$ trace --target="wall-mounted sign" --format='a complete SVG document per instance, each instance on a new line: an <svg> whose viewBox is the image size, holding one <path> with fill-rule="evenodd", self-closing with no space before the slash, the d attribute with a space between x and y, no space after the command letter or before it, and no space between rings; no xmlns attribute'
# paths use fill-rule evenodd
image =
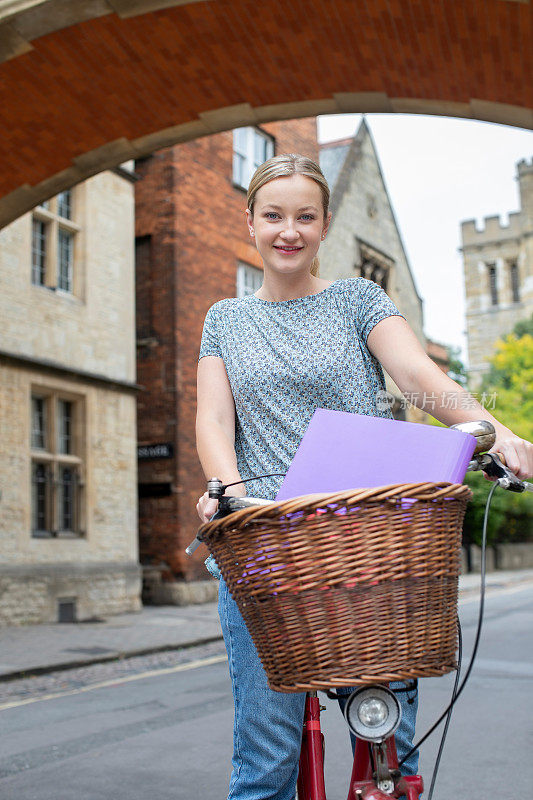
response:
<svg viewBox="0 0 533 800"><path fill-rule="evenodd" d="M155 444L139 445L137 449L138 451L138 460L148 460L172 458L174 453L173 443L153 443Z"/></svg>

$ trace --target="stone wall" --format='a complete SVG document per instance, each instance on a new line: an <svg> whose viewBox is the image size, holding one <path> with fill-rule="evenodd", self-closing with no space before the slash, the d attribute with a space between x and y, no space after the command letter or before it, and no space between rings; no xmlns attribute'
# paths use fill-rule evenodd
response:
<svg viewBox="0 0 533 800"><path fill-rule="evenodd" d="M0 567L0 626L52 622L57 622L59 618L59 606L60 602L73 603L74 621L83 621L115 614L140 610L140 567L136 562L112 563L90 562L82 565L69 563L60 565L52 563L20 566L15 568Z"/></svg>
<svg viewBox="0 0 533 800"><path fill-rule="evenodd" d="M511 543L499 544L492 546L487 546L486 551L486 571L505 570L520 570L533 568L533 543L529 542L522 543ZM470 545L466 559L467 567L462 571L481 572L481 548L476 545Z"/></svg>
<svg viewBox="0 0 533 800"><path fill-rule="evenodd" d="M0 619L6 624L57 620L59 599L66 597L75 604L78 619L138 609L141 584L138 562L137 523L137 472L136 429L133 228L133 187L131 181L109 171L73 189L73 222L79 227L74 246L74 280L72 293L32 284L31 265L31 213L0 232L0 495ZM32 531L32 469L33 461L74 466L81 482L78 518L73 531L62 531L58 512L49 512L45 531ZM50 427L49 441L42 451L31 449L31 395L47 397L49 423L58 397L69 400L75 409L72 425L73 446L65 456L58 455L56 432ZM47 485L54 499L46 502L60 504L54 481Z"/></svg>

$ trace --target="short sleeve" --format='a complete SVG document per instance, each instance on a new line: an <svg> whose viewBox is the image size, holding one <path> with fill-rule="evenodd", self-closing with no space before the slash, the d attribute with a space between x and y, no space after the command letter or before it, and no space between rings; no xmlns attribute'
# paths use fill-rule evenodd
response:
<svg viewBox="0 0 533 800"><path fill-rule="evenodd" d="M396 306L381 287L368 279L360 278L358 282L359 284L359 292L357 302L357 326L360 336L365 343L371 331L380 321L391 316L403 316Z"/></svg>
<svg viewBox="0 0 533 800"><path fill-rule="evenodd" d="M198 360L205 356L214 356L222 358L222 353L219 339L219 335L217 321L217 312L215 306L211 306L206 315L204 323L200 349Z"/></svg>

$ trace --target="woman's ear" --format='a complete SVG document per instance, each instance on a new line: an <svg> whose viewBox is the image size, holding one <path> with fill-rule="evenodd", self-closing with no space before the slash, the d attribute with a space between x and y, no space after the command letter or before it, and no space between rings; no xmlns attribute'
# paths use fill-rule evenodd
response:
<svg viewBox="0 0 533 800"><path fill-rule="evenodd" d="M252 214L248 208L247 207L245 214L250 236L254 238L255 234L253 222L253 218Z"/></svg>

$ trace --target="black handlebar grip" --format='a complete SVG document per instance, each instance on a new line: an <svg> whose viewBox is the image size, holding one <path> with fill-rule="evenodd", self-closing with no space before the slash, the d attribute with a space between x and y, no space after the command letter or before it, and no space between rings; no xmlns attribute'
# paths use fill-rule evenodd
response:
<svg viewBox="0 0 533 800"><path fill-rule="evenodd" d="M514 492L521 493L526 490L525 484L515 475L508 468L500 459L500 454L492 453L486 453L477 459L482 470L490 477L495 478L501 481L505 481L504 488Z"/></svg>

